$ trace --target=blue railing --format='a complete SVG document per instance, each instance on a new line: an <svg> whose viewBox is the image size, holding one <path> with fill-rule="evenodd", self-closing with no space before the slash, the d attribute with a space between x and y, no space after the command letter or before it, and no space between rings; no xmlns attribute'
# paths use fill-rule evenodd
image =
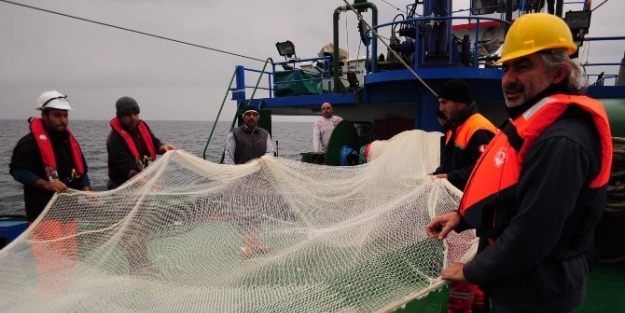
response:
<svg viewBox="0 0 625 313"><path fill-rule="evenodd" d="M270 71L265 71L238 66L236 72L236 88L231 88L233 100L246 100L246 90L255 88L245 83L245 71L260 75L267 74L267 85L256 89L267 90L270 98L276 97L276 87L282 84L296 84L319 79L325 87L321 89L331 91L332 75L339 75L343 73L332 73L331 57L325 56L282 61L273 63ZM403 24L411 24L418 32L421 25L429 25L447 20L466 20L474 26L474 38L472 38L471 61L470 68L476 68L481 67L485 57L480 57L477 52L481 41L480 33L486 21L491 25L495 22L505 26L508 22L497 18L473 16L453 17L446 17L422 17L377 25L375 28L376 32ZM310 71L303 70L319 77L297 79L294 74L291 80L276 82L276 68L285 67L290 67L289 71L302 70L301 66L304 62L310 64ZM603 85L603 83L615 84L619 76L614 74L605 75L600 78L598 74L586 74L589 84ZM371 45L366 50L367 61L369 65L364 75L377 72L377 49ZM419 56L421 41L414 40L414 56L410 66L415 70L420 67ZM614 41L625 40L625 36L612 36L610 37L600 37L584 38L584 41ZM589 63L581 64L585 67L609 66L613 67L625 65L625 60L621 63ZM452 45L456 44L451 34L453 26L449 23L450 42L447 46L447 54L451 59L452 53ZM315 64L321 64L325 68L317 68ZM598 83L594 82L599 79Z"/></svg>
<svg viewBox="0 0 625 313"><path fill-rule="evenodd" d="M273 63L274 85L277 89L277 85L284 84L293 84L321 79L323 84L325 79L327 82L329 91L331 87L332 59L330 56L324 56L322 57L316 57L278 62ZM318 77L299 79L295 79L295 75L293 75L291 80L279 82L275 81L276 66L286 68L284 72L300 70L313 75L320 75ZM312 68L313 68L317 71L307 71L297 67L297 64L310 63ZM272 95L273 97L275 94L275 89ZM291 69L286 69L288 66Z"/></svg>
<svg viewBox="0 0 625 313"><path fill-rule="evenodd" d="M271 82L273 78L272 72L259 70L256 69L246 68L244 66L238 65L235 70L235 74L236 78L235 81L236 87L230 89L232 93L232 100L246 100L246 89L255 89L268 90L270 94L270 97L272 97L272 91ZM259 75L268 74L267 76L269 81L269 87L259 87L247 85L246 86L245 73L246 72L258 73Z"/></svg>
<svg viewBox="0 0 625 313"><path fill-rule="evenodd" d="M317 57L277 62L272 62L271 71L265 71L249 68L242 66L237 66L236 73L236 87L230 89L232 92L232 100L242 100L246 99L246 90L253 89L256 87L246 84L246 72L254 73L260 75L267 74L267 83L266 87L258 87L255 89L268 90L270 99L276 96L276 86L283 84L294 84L321 79L323 83L327 83L329 91L331 87L331 80L332 76L328 73L332 72L331 57L327 56L322 57ZM276 73L283 72L289 72L292 71L304 71L309 74L318 75L318 77L300 79L296 79L294 74L293 79L285 81L276 82ZM304 70L300 67L302 63L310 63L311 71ZM280 67L287 68L291 68L283 71L278 71L275 69ZM324 69L315 64L323 64Z"/></svg>
<svg viewBox="0 0 625 313"><path fill-rule="evenodd" d="M420 26L427 27L431 25L442 21L461 20L467 20L469 24L475 21L475 33L472 41L473 47L471 53L472 62L471 67L475 68L479 68L478 56L477 51L481 42L480 33L482 25L485 21L499 23L503 26L510 24L507 21L500 19L488 17L468 16L455 17L451 16L443 16L439 17L422 17L377 25L374 29L379 34L381 29L388 27L392 28L396 26L406 25L411 23L417 33L420 29ZM416 70L419 66L419 61L420 57L419 52L422 49L420 40L414 40L414 64L413 69ZM449 39L446 54L450 59L452 56L452 45L456 44L452 36L452 30L453 26L451 22L449 22L448 37ZM377 72L377 66L376 62L372 62L371 72ZM377 56L377 51L374 47L372 52L368 54Z"/></svg>
<svg viewBox="0 0 625 313"><path fill-rule="evenodd" d="M614 74L587 74L586 77L587 81L590 86L605 86L607 81L608 82L610 83L606 85L612 86L616 85L616 82L618 78L618 75Z"/></svg>
<svg viewBox="0 0 625 313"><path fill-rule="evenodd" d="M618 74L602 74L587 74L586 77L589 85L594 86L615 86L618 79ZM619 72L619 67L625 66L625 55L621 61L622 62L602 62L588 63L588 62L580 64L584 67L600 67L618 68L615 72ZM620 41L625 40L625 36L607 36L603 37L589 37L582 39L587 42L598 41Z"/></svg>

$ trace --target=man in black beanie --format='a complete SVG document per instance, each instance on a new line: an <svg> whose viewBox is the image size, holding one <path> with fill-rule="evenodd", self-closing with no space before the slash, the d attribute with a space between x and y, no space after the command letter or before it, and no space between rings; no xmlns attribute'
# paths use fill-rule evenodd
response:
<svg viewBox="0 0 625 313"><path fill-rule="evenodd" d="M116 117L110 121L111 129L107 141L109 189L115 189L143 170L150 162L155 160L157 154L161 155L170 150L177 149L172 145L162 143L151 131L148 125L139 118L140 109L136 100L130 97L120 97L116 103ZM131 274L150 274L159 271L147 257L147 237L143 234L130 234L122 248L129 261Z"/></svg>
<svg viewBox="0 0 625 313"><path fill-rule="evenodd" d="M439 93L439 110L446 117L446 140L442 164L433 174L440 178L445 178L462 191L474 166L482 151L494 136L496 128L493 124L478 112L477 106L473 101L469 85L463 80L454 78L443 85Z"/></svg>
<svg viewBox="0 0 625 313"><path fill-rule="evenodd" d="M136 100L130 97L120 97L116 103L116 117L111 120L110 124L112 128L107 140L109 189L116 188L143 170L150 162L155 160L157 154L160 155L170 150L177 149L172 145L162 143L151 131L148 125L139 117L140 109Z"/></svg>
<svg viewBox="0 0 625 313"><path fill-rule="evenodd" d="M473 169L480 155L493 137L496 131L496 127L482 115L478 113L477 106L473 100L469 86L464 80L454 79L445 83L439 92L439 110L447 120L444 126L446 133L441 166L431 174L439 178L445 178L458 189L463 190ZM483 293L475 284L454 282L450 287L450 293L448 301L449 312L485 312Z"/></svg>

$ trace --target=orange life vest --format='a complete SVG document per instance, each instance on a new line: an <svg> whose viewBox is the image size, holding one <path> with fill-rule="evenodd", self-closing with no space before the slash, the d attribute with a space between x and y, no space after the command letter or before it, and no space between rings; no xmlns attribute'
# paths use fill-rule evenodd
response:
<svg viewBox="0 0 625 313"><path fill-rule="evenodd" d="M457 127L456 132L454 143L455 146L463 150L466 150L470 140L475 133L480 130L487 130L493 133L493 134L497 132L496 127L487 119L482 115L478 113L471 115L466 121ZM446 131L446 144L448 144L452 136L452 129Z"/></svg>
<svg viewBox="0 0 625 313"><path fill-rule="evenodd" d="M499 131L479 159L471 175L460 203L459 212L467 223L475 228L497 226L495 225L482 225L486 205L483 200L493 196L500 197L498 192L517 185L524 157L536 139L542 134L544 130L559 118L569 106L575 105L590 113L597 128L600 136L602 154L601 165L598 175L590 183L589 188L600 188L608 184L612 160L612 140L607 115L601 103L585 96L575 96L559 94L544 98L529 109L522 115L510 122L509 127L516 128L516 132L503 130ZM505 201L498 198L496 201Z"/></svg>
<svg viewBox="0 0 625 313"><path fill-rule="evenodd" d="M46 171L49 180L53 181L58 180L57 167L56 159L54 153L53 147L48 134L44 126L43 120L40 118L33 118L30 123L30 130L34 136L37 144L39 148ZM83 175L85 171L81 149L78 143L69 128L65 128L68 133L71 152L73 158L74 166L72 173L73 178L76 179Z"/></svg>
<svg viewBox="0 0 625 313"><path fill-rule="evenodd" d="M131 154L137 161L142 162L145 160L149 160L154 161L156 158L156 153L150 132L144 122L140 119L137 126L140 136L147 148L149 153L149 155L140 156L137 148L130 134L125 130L124 130L120 121L116 116L110 122L111 127L123 138L131 153Z"/></svg>

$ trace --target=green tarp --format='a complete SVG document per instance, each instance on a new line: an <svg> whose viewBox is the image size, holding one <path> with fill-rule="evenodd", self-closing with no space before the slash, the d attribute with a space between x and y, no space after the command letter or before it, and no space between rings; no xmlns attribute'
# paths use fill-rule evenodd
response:
<svg viewBox="0 0 625 313"><path fill-rule="evenodd" d="M322 80L320 75L296 69L295 70L276 72L275 75L275 97L286 96L311 95L319 95L323 93L322 86Z"/></svg>

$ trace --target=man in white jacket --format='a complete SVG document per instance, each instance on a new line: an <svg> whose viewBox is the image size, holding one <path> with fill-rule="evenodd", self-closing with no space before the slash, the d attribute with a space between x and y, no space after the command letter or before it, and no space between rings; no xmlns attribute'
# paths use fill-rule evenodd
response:
<svg viewBox="0 0 625 313"><path fill-rule="evenodd" d="M339 122L342 121L342 118L333 114L333 108L331 104L326 102L321 105L321 117L315 122L313 132L313 152L326 152L330 137L334 129Z"/></svg>

